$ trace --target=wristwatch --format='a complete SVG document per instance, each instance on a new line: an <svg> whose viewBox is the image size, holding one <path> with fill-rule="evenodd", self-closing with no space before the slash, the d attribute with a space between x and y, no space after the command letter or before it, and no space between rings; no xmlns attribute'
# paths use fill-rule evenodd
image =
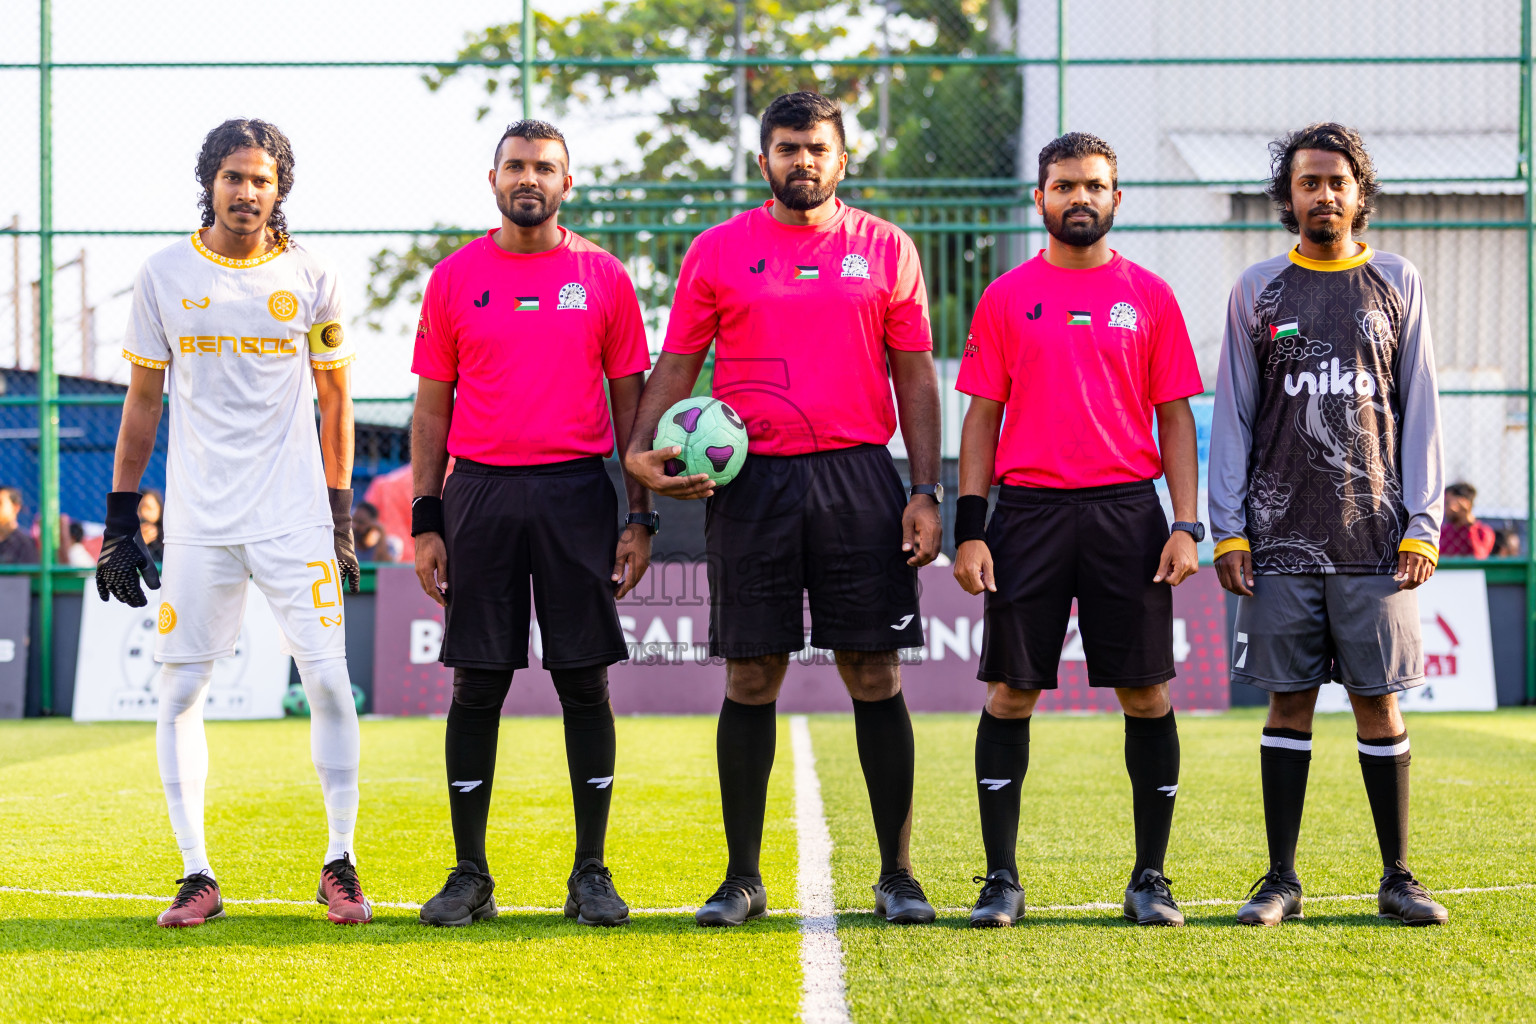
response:
<svg viewBox="0 0 1536 1024"><path fill-rule="evenodd" d="M933 497L936 503L942 505L944 492L942 484L916 484L911 486L910 491L910 495L914 497L921 494L929 495Z"/></svg>
<svg viewBox="0 0 1536 1024"><path fill-rule="evenodd" d="M647 527L649 534L654 535L659 532L660 522L660 515L657 510L645 513L630 512L626 516L624 522L625 527L638 524Z"/></svg>
<svg viewBox="0 0 1536 1024"><path fill-rule="evenodd" d="M1173 522L1171 529L1174 531L1182 531L1190 534L1197 543L1203 541L1206 535L1204 523L1198 522Z"/></svg>

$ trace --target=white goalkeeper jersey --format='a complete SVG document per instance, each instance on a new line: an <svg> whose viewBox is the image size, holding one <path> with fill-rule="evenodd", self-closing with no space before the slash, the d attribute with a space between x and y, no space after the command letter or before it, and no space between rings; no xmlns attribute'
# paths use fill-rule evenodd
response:
<svg viewBox="0 0 1536 1024"><path fill-rule="evenodd" d="M310 252L293 242L250 260L233 260L210 251L196 232L148 258L137 277L123 355L138 365L169 370L169 443L164 528L167 543L223 546L256 541L331 522L310 383L310 369L333 370L352 361L356 348L342 331L336 275Z"/></svg>

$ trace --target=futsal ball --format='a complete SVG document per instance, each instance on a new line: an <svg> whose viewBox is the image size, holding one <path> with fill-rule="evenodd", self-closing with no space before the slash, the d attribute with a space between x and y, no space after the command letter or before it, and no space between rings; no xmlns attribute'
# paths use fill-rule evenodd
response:
<svg viewBox="0 0 1536 1024"><path fill-rule="evenodd" d="M290 684L283 697L282 704L286 716L308 717L310 712L306 695L300 683L295 682Z"/></svg>
<svg viewBox="0 0 1536 1024"><path fill-rule="evenodd" d="M744 423L735 410L725 403L711 397L696 397L682 400L667 410L660 421L653 442L653 449L677 446L683 449L678 457L667 460L665 470L667 476L706 474L718 485L729 483L739 472L747 456L748 438Z"/></svg>

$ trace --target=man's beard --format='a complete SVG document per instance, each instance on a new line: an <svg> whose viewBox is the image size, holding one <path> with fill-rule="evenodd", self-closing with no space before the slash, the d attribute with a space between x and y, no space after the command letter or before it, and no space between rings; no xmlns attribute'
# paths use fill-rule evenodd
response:
<svg viewBox="0 0 1536 1024"><path fill-rule="evenodd" d="M776 200L788 209L799 211L805 211L817 208L833 198L837 184L835 180L825 182L806 176L802 172L784 180L775 179L770 172L769 181L772 192Z"/></svg>
<svg viewBox="0 0 1536 1024"><path fill-rule="evenodd" d="M536 227L544 223L556 214L562 202L558 195L552 197L543 193L525 189L519 189L507 194L497 193L497 204L500 211L506 218L519 227L528 228ZM540 204L535 208L520 208L516 201L521 198L532 198L536 196Z"/></svg>
<svg viewBox="0 0 1536 1024"><path fill-rule="evenodd" d="M1096 210L1085 207L1075 207L1053 218L1048 211L1045 216L1045 221L1048 232L1059 241L1070 246L1084 248L1091 246L1104 237L1112 227L1114 219L1114 213L1101 214ZM1090 218L1086 223L1072 223L1067 221L1067 213L1086 212Z"/></svg>
<svg viewBox="0 0 1536 1024"><path fill-rule="evenodd" d="M227 217L223 219L223 227L231 233L236 235L257 234L265 234L270 220L270 215L265 219L255 222L254 227L247 229L242 229L235 220L235 213L244 213L257 217L261 216L259 207L241 203L234 203L226 208ZM276 206L272 212L276 213Z"/></svg>
<svg viewBox="0 0 1536 1024"><path fill-rule="evenodd" d="M1333 208L1339 215L1331 221L1315 223L1309 215L1308 221L1303 229L1307 239L1315 245L1335 245L1342 241L1345 236L1344 224L1352 222L1352 212L1346 209Z"/></svg>

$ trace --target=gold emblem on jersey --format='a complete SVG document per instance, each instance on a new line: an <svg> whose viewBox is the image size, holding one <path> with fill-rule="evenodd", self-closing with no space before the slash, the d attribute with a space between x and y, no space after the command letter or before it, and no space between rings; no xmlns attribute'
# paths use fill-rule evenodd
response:
<svg viewBox="0 0 1536 1024"><path fill-rule="evenodd" d="M160 634L169 634L175 628L177 621L176 614L170 602L162 602L159 609L157 619L157 627Z"/></svg>
<svg viewBox="0 0 1536 1024"><path fill-rule="evenodd" d="M206 296L199 300L183 298L182 301L183 308L189 310L192 308L207 309L210 304L210 297Z"/></svg>
<svg viewBox="0 0 1536 1024"><path fill-rule="evenodd" d="M268 304L269 311L274 318L283 322L291 321L297 314L299 310L299 304L297 299L291 292L280 290L275 292L269 297Z"/></svg>

